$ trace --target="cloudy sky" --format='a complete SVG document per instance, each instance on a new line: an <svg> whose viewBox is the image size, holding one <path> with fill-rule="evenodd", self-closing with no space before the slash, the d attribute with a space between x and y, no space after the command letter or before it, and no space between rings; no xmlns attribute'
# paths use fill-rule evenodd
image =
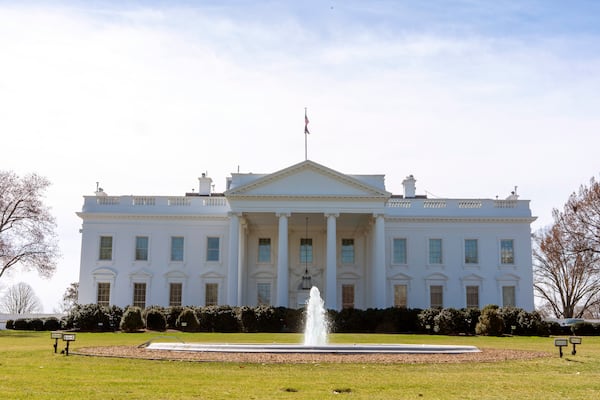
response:
<svg viewBox="0 0 600 400"><path fill-rule="evenodd" d="M516 185L521 198L531 200L535 230L551 222L551 209L562 206L571 192L600 172L600 2L592 1L320 1L0 1L0 169L45 175L53 183L45 198L57 220L62 254L56 274L50 281L16 271L2 285L25 281L33 285L48 313L56 309L68 284L78 280L81 220L74 214L81 209L84 195L92 195L98 181L109 195L181 195L197 186L197 178L203 171L213 178L216 191L222 191L230 172L273 172L304 160L304 107L309 117L308 158L338 171L353 174L385 174L388 191L402 194L401 179L414 173L418 192L432 197L505 198Z"/></svg>

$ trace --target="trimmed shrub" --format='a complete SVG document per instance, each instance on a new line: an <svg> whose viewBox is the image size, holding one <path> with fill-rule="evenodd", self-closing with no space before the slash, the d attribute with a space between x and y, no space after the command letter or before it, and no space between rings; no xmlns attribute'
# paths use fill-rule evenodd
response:
<svg viewBox="0 0 600 400"><path fill-rule="evenodd" d="M130 333L134 332L138 332L144 328L144 322L143 322L141 309L138 307L128 307L124 313L120 322L119 326L122 331Z"/></svg>
<svg viewBox="0 0 600 400"><path fill-rule="evenodd" d="M433 319L434 321L434 331L437 333L447 335L465 331L464 314L460 311L456 309L452 308L446 308L441 310Z"/></svg>
<svg viewBox="0 0 600 400"><path fill-rule="evenodd" d="M145 320L147 329L155 331L165 331L167 327L167 320L163 312L158 308L152 307L154 308L146 309L144 311L143 319Z"/></svg>
<svg viewBox="0 0 600 400"><path fill-rule="evenodd" d="M531 313L521 309L517 317L517 331L519 335L535 335L546 336L549 334L548 330L546 326L543 322L540 314L536 311L531 312Z"/></svg>
<svg viewBox="0 0 600 400"><path fill-rule="evenodd" d="M480 335L495 336L501 336L504 330L504 323L498 311L498 306L486 306L482 311L478 324L476 326L476 334Z"/></svg>
<svg viewBox="0 0 600 400"><path fill-rule="evenodd" d="M237 309L237 317L241 324L241 331L246 333L250 333L257 332L257 325L258 327L256 315L254 308L244 306Z"/></svg>
<svg viewBox="0 0 600 400"><path fill-rule="evenodd" d="M204 332L240 332L240 323L238 319L236 310L229 306L208 306L195 310L200 324L200 330Z"/></svg>
<svg viewBox="0 0 600 400"><path fill-rule="evenodd" d="M116 329L119 324L115 325L114 320L119 314L119 308L115 306L111 308L101 306L97 304L88 304L82 305L76 304L71 310L66 320L66 324L65 328L70 329L78 329L81 331L108 331Z"/></svg>
<svg viewBox="0 0 600 400"><path fill-rule="evenodd" d="M14 321L13 328L15 330L30 330L29 320L24 318L19 318Z"/></svg>
<svg viewBox="0 0 600 400"><path fill-rule="evenodd" d="M10 319L6 321L6 329L14 329L14 320Z"/></svg>
<svg viewBox="0 0 600 400"><path fill-rule="evenodd" d="M200 324L195 312L192 308L184 308L177 319L176 324L176 328L182 331L187 332L195 332L199 330Z"/></svg>
<svg viewBox="0 0 600 400"><path fill-rule="evenodd" d="M578 322L573 325L570 328L573 335L586 336L598 335L600 333L599 331L600 325L596 324L593 324L589 322Z"/></svg>
<svg viewBox="0 0 600 400"><path fill-rule="evenodd" d="M180 306L171 306L167 308L165 312L165 316L167 321L167 328L173 329L177 329L177 320L179 317L184 308Z"/></svg>
<svg viewBox="0 0 600 400"><path fill-rule="evenodd" d="M518 319L521 312L525 310L515 307L502 307L498 309L499 316L503 319L504 327L504 334L523 334L523 330L520 325ZM515 327L515 329L512 328Z"/></svg>
<svg viewBox="0 0 600 400"><path fill-rule="evenodd" d="M43 331L44 329L44 322L42 319L38 318L33 318L29 320L29 330L39 331Z"/></svg>
<svg viewBox="0 0 600 400"><path fill-rule="evenodd" d="M441 309L437 308L430 308L421 311L418 315L419 325L421 332L431 333L435 332L434 327L435 329L435 317L440 313Z"/></svg>
<svg viewBox="0 0 600 400"><path fill-rule="evenodd" d="M61 328L61 322L55 317L50 317L45 319L43 325L44 323L43 329L47 331L51 331L60 330Z"/></svg>
<svg viewBox="0 0 600 400"><path fill-rule="evenodd" d="M281 324L277 315L274 308L270 306L261 305L256 307L255 310L257 324L257 328L258 332L281 332Z"/></svg>

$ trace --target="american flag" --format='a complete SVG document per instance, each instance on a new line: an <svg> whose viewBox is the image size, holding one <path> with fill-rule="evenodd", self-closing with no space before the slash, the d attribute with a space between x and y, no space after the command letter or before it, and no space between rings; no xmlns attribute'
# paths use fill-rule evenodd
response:
<svg viewBox="0 0 600 400"><path fill-rule="evenodd" d="M306 134L310 134L309 130L308 129L308 125L309 121L307 116L306 109L305 110L305 124L304 133Z"/></svg>

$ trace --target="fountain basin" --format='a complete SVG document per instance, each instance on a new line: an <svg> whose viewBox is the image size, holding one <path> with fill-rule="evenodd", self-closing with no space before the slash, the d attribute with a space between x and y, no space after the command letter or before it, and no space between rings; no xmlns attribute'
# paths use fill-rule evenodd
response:
<svg viewBox="0 0 600 400"><path fill-rule="evenodd" d="M455 354L481 352L478 348L473 346L438 345L416 344L362 344L340 345L332 344L315 346L311 346L292 344L215 344L193 343L163 343L158 342L148 344L146 348L150 350L160 350L194 352L248 353L303 353L308 354L312 353L329 354L446 354Z"/></svg>

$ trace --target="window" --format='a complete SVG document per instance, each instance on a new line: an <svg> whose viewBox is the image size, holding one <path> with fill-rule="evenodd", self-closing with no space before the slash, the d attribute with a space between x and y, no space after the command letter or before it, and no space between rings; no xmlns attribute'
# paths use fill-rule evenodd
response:
<svg viewBox="0 0 600 400"><path fill-rule="evenodd" d="M464 243L465 247L464 252L465 259L464 260L465 264L478 264L478 243L477 239L466 239Z"/></svg>
<svg viewBox="0 0 600 400"><path fill-rule="evenodd" d="M137 236L135 246L136 244L135 253L135 260L140 261L147 261L148 259L148 237L144 236Z"/></svg>
<svg viewBox="0 0 600 400"><path fill-rule="evenodd" d="M100 237L99 260L112 260L112 252L113 240L112 236L102 236Z"/></svg>
<svg viewBox="0 0 600 400"><path fill-rule="evenodd" d="M259 238L258 245L258 262L261 263L270 263L271 261L271 239L269 238Z"/></svg>
<svg viewBox="0 0 600 400"><path fill-rule="evenodd" d="M257 304L260 305L270 305L271 303L271 284L269 283L258 283L257 286Z"/></svg>
<svg viewBox="0 0 600 400"><path fill-rule="evenodd" d="M110 304L110 283L103 282L99 282L97 286L97 304L101 306L107 306L107 308Z"/></svg>
<svg viewBox="0 0 600 400"><path fill-rule="evenodd" d="M133 288L133 306L136 307L143 309L145 308L146 300L146 283L134 283Z"/></svg>
<svg viewBox="0 0 600 400"><path fill-rule="evenodd" d="M429 264L442 264L442 239L429 239Z"/></svg>
<svg viewBox="0 0 600 400"><path fill-rule="evenodd" d="M341 258L341 263L344 264L353 264L354 262L354 239L342 239Z"/></svg>
<svg viewBox="0 0 600 400"><path fill-rule="evenodd" d="M398 285L394 285L394 307L399 307L406 308L407 306L407 285L403 284L396 284Z"/></svg>
<svg viewBox="0 0 600 400"><path fill-rule="evenodd" d="M430 287L430 307L433 308L443 308L443 286L439 285L433 285L431 286Z"/></svg>
<svg viewBox="0 0 600 400"><path fill-rule="evenodd" d="M218 262L220 259L220 238L218 237L208 237L207 240L207 261L211 261Z"/></svg>
<svg viewBox="0 0 600 400"><path fill-rule="evenodd" d="M407 264L407 243L406 239L402 238L400 239L393 239L393 264Z"/></svg>
<svg viewBox="0 0 600 400"><path fill-rule="evenodd" d="M207 283L205 286L205 304L206 306L217 305L218 303L218 284L216 283Z"/></svg>
<svg viewBox="0 0 600 400"><path fill-rule="evenodd" d="M466 307L469 308L479 308L479 287L477 286L466 286Z"/></svg>
<svg viewBox="0 0 600 400"><path fill-rule="evenodd" d="M516 307L515 286L503 286L502 289L502 293L503 307Z"/></svg>
<svg viewBox="0 0 600 400"><path fill-rule="evenodd" d="M304 264L313 262L313 252L312 239L310 238L301 238L300 241L300 263Z"/></svg>
<svg viewBox="0 0 600 400"><path fill-rule="evenodd" d="M169 306L173 307L174 306L181 306L182 304L182 283L170 283L169 298Z"/></svg>
<svg viewBox="0 0 600 400"><path fill-rule="evenodd" d="M342 308L346 309L347 308L354 308L354 285L352 284L343 284L342 287Z"/></svg>
<svg viewBox="0 0 600 400"><path fill-rule="evenodd" d="M171 261L183 261L184 249L184 238L182 237L171 237Z"/></svg>
<svg viewBox="0 0 600 400"><path fill-rule="evenodd" d="M500 246L501 252L501 264L514 264L514 243L512 239L503 239Z"/></svg>

